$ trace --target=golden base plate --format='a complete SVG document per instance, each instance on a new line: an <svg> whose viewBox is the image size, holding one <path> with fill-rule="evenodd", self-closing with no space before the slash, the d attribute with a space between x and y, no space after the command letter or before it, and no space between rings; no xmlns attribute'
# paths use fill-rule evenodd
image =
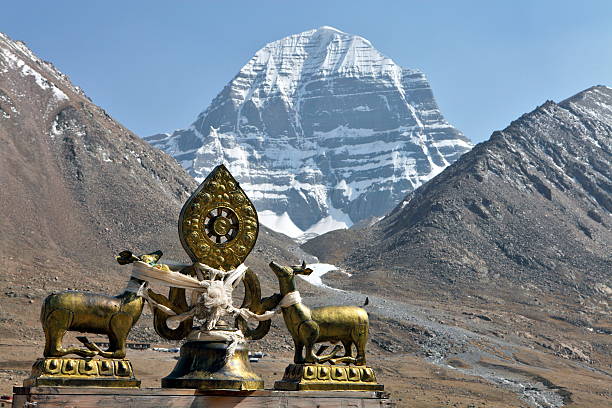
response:
<svg viewBox="0 0 612 408"><path fill-rule="evenodd" d="M365 366L339 366L320 364L290 364L286 369L282 380L275 382L274 389L279 390L295 391L299 390L354 391L384 391L384 385L377 383L376 377L372 368Z"/></svg>
<svg viewBox="0 0 612 408"><path fill-rule="evenodd" d="M55 386L114 387L139 387L141 382L135 378L131 362L126 359L95 359L73 358L59 358L52 357L36 359L32 367L32 373L30 378L23 381L24 387Z"/></svg>

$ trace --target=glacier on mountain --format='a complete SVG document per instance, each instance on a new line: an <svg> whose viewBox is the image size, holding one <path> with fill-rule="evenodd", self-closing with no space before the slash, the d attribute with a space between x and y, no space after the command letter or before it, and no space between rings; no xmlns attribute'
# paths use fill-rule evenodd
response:
<svg viewBox="0 0 612 408"><path fill-rule="evenodd" d="M321 27L275 41L261 48L188 128L147 137L147 141L174 156L196 179L201 180L218 164L225 163L258 208L262 224L293 236L323 233L332 229L345 228L364 219L384 215L402 200L405 195L436 175L472 147L471 142L445 120L434 99L429 83L421 71L403 68L376 50L368 40L330 27Z"/></svg>

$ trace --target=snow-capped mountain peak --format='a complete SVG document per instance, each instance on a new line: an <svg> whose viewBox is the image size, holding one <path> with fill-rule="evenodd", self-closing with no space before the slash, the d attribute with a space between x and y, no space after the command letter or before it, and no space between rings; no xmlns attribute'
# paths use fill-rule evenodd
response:
<svg viewBox="0 0 612 408"><path fill-rule="evenodd" d="M327 26L286 37L266 45L254 55L189 128L146 138L151 143L173 155L197 178L202 179L216 164L225 163L253 200L265 225L296 236L303 232L320 233L330 229L346 227L363 219L382 215L394 207L406 194L434 176L472 147L468 139L446 122L436 104L425 76L421 71L403 68L374 48L368 40Z"/></svg>

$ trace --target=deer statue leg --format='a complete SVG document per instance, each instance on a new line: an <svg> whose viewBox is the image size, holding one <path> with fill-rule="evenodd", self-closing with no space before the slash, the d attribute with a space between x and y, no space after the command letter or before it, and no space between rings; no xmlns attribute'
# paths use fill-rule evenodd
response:
<svg viewBox="0 0 612 408"><path fill-rule="evenodd" d="M355 365L366 365L366 345L368 337L369 328L367 324L365 326L356 337L355 342L357 350L357 355Z"/></svg>
<svg viewBox="0 0 612 408"><path fill-rule="evenodd" d="M344 347L345 352L344 356L337 358L331 358L330 360L331 364L336 364L341 363L348 364L355 363L356 360L353 354L353 350L352 348L353 342L351 341L342 341L343 349Z"/></svg>
<svg viewBox="0 0 612 408"><path fill-rule="evenodd" d="M45 336L45 346L43 355L47 357L55 357L60 356L61 343L66 330L62 330L61 325L65 322L60 322L57 318L50 316L55 314L54 310L42 323Z"/></svg>
<svg viewBox="0 0 612 408"><path fill-rule="evenodd" d="M298 341L294 340L294 344L295 348L294 353L294 363L296 364L300 364L304 363L304 359L303 352L304 345Z"/></svg>
<svg viewBox="0 0 612 408"><path fill-rule="evenodd" d="M335 357L340 350L342 346L336 344L330 353L325 355L317 355L314 350L315 345L314 343L310 343L306 345L306 357L305 359L307 363L323 363L329 361L333 362Z"/></svg>
<svg viewBox="0 0 612 408"><path fill-rule="evenodd" d="M108 335L109 341L109 347L107 351L102 350L96 345L90 342L85 345L91 350L95 350L101 357L120 359L125 358L126 354L126 344L127 336L132 326L133 320L129 314L125 313L117 313L111 317L109 324L109 331Z"/></svg>
<svg viewBox="0 0 612 408"><path fill-rule="evenodd" d="M108 348L111 353L110 358L125 358L126 354L126 347L127 337L133 323L133 319L131 315L126 313L117 313L110 319L109 342L114 345L114 349Z"/></svg>
<svg viewBox="0 0 612 408"><path fill-rule="evenodd" d="M308 363L319 363L321 359L319 356L317 356L314 350L314 344L310 342L305 345L306 350L304 351L306 352L305 357L305 362Z"/></svg>
<svg viewBox="0 0 612 408"><path fill-rule="evenodd" d="M45 336L45 349L43 355L46 357L61 357L70 354L76 354L83 357L92 357L97 354L95 351L73 347L66 349L62 347L62 340L71 323L73 318L73 314L71 311L64 309L56 309L47 316L43 325Z"/></svg>
<svg viewBox="0 0 612 408"><path fill-rule="evenodd" d="M344 357L353 357L353 351L352 344L354 344L350 341L342 341L342 344L345 351Z"/></svg>
<svg viewBox="0 0 612 408"><path fill-rule="evenodd" d="M313 320L309 320L304 322L299 325L298 334L300 341L305 347L305 352L304 361L307 363L316 363L320 362L320 358L316 354L314 349L315 343L319 335L319 327Z"/></svg>

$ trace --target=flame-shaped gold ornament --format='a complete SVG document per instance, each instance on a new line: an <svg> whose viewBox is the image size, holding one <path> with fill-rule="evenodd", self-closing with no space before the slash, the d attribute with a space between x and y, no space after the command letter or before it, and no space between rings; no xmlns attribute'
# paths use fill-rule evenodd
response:
<svg viewBox="0 0 612 408"><path fill-rule="evenodd" d="M259 227L256 209L237 182L224 165L218 165L198 187L186 202L180 213L178 225L180 239L183 247L194 263L198 262L228 272L242 264L256 243ZM237 334L238 330L225 322L203 332L205 339L201 339L198 334L195 338L189 339L181 346L181 355L173 371L161 380L163 388L227 389L252 390L263 389L263 381L251 368L246 344L242 342L232 346L237 339L219 340L229 333ZM245 287L245 297L241 306L255 313L262 313L275 307L280 300L277 294L262 300L258 277L254 272L247 270L242 280ZM155 310L154 321L156 331L163 337L170 339L183 339L193 332L193 319L186 320L175 329L169 329L166 323L168 314ZM263 337L270 329L270 321L260 321L255 329L250 329L243 317L237 317L237 323L246 339L257 339ZM182 313L188 308L184 289L171 288L167 304ZM180 271L192 275L196 272L192 265ZM218 332L216 339L205 338L214 334Z"/></svg>
<svg viewBox="0 0 612 408"><path fill-rule="evenodd" d="M203 263L211 267L228 271L235 268L243 263L255 244L259 228L257 213L254 206L227 168L223 164L216 167L200 185L183 206L179 218L179 234L183 247L193 261Z"/></svg>

